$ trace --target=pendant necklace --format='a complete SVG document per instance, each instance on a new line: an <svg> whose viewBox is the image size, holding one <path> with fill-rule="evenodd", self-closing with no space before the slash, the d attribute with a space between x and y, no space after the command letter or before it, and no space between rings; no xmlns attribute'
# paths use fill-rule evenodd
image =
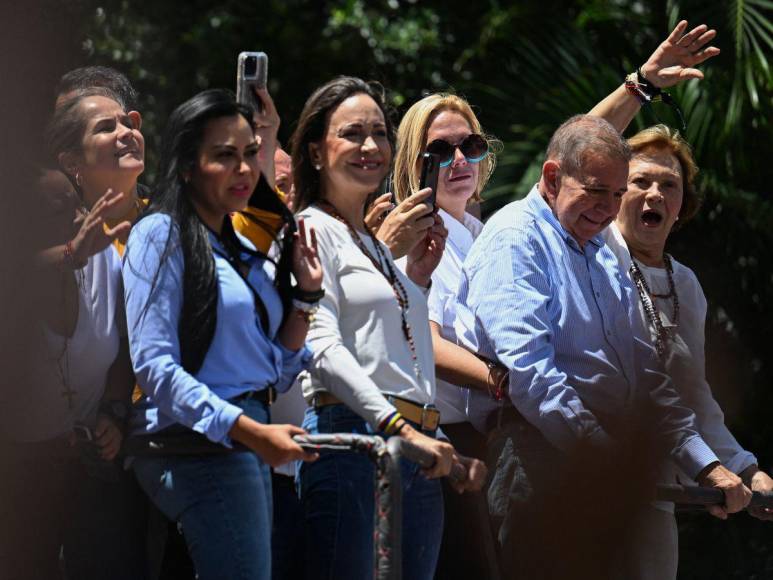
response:
<svg viewBox="0 0 773 580"><path fill-rule="evenodd" d="M386 279L393 291L401 313L402 331L410 350L414 369L414 373L418 381L421 381L421 371L419 365L413 332L407 316L410 305L407 291L397 276L393 266L381 247L368 225L364 224L365 229L375 247L378 259L372 255L355 229L336 209L331 203L325 200L320 200L316 203L321 209L346 226L353 240L363 254L368 258L379 273Z"/></svg>
<svg viewBox="0 0 773 580"><path fill-rule="evenodd" d="M669 287L668 294L657 294L652 292L635 259L632 258L629 270L632 279L636 287L644 309L646 317L654 329L656 336L655 347L658 354L661 358L666 354L667 342L672 339L679 322L679 302L673 277L673 266L670 254L664 254L663 258L665 264ZM673 307L673 321L671 327L666 327L654 302L655 297L664 300L671 299Z"/></svg>

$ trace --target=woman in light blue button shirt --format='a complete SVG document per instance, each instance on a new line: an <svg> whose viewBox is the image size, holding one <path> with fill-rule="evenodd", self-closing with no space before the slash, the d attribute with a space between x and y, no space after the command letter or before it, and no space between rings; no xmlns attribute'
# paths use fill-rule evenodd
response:
<svg viewBox="0 0 773 580"><path fill-rule="evenodd" d="M251 110L236 103L231 93L214 89L199 94L177 108L171 116L163 140L158 184L148 212L134 227L128 241L123 271L130 348L137 380L145 395L131 420L135 474L146 493L166 516L180 522L199 578L270 579L271 492L268 466L310 457L290 438L304 430L290 425L268 425L268 389L286 390L311 356L304 343L310 317L292 305L288 282L291 269L298 283L295 292L311 294L320 290L322 278L313 231L308 244L302 222L296 235L287 237L276 265L233 230L229 213L244 209L252 196L262 196L257 205L267 205L274 192L259 186L258 150Z"/></svg>

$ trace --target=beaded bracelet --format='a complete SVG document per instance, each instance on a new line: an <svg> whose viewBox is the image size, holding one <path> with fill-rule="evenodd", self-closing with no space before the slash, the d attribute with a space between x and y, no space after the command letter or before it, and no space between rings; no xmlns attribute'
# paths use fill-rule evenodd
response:
<svg viewBox="0 0 773 580"><path fill-rule="evenodd" d="M395 411L389 415L381 422L379 426L379 430L383 432L387 435L393 435L396 431L395 426L398 421L403 418L399 412Z"/></svg>
<svg viewBox="0 0 773 580"><path fill-rule="evenodd" d="M643 75L639 67L636 72L631 73L626 76L624 84L626 91L637 99L641 106L649 106L651 112L659 124L662 122L651 106L651 103L659 100L672 108L678 117L683 131L686 131L687 127L682 111L672 96L667 92L656 86Z"/></svg>
<svg viewBox="0 0 773 580"><path fill-rule="evenodd" d="M496 401L500 401L504 400L506 394L505 385L509 378L509 371L505 371L499 378L498 380L495 380L493 376L495 370L503 367L491 361L487 361L489 372L487 382L487 389L490 396ZM492 390L492 384L494 388Z"/></svg>
<svg viewBox="0 0 773 580"><path fill-rule="evenodd" d="M73 248L72 241L68 241L64 246L62 257L62 266L65 266L73 270L78 270L84 267L87 262L79 263L75 261L74 249Z"/></svg>

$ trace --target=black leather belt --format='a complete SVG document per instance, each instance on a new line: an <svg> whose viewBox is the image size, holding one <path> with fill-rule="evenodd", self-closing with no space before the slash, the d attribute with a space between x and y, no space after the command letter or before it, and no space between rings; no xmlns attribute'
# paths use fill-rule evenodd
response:
<svg viewBox="0 0 773 580"><path fill-rule="evenodd" d="M277 390L273 386L269 386L260 390L248 391L229 400L236 403L250 400L254 400L270 406L276 399Z"/></svg>

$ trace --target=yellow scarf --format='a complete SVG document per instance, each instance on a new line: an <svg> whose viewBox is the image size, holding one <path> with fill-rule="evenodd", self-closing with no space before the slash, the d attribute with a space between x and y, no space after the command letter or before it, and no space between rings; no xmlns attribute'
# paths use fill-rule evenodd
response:
<svg viewBox="0 0 773 580"><path fill-rule="evenodd" d="M276 214L263 210L251 207L247 207L244 211L232 214L232 222L235 230L250 240L257 250L265 254L267 253L275 239L278 231L281 227L283 223L282 217Z"/></svg>

